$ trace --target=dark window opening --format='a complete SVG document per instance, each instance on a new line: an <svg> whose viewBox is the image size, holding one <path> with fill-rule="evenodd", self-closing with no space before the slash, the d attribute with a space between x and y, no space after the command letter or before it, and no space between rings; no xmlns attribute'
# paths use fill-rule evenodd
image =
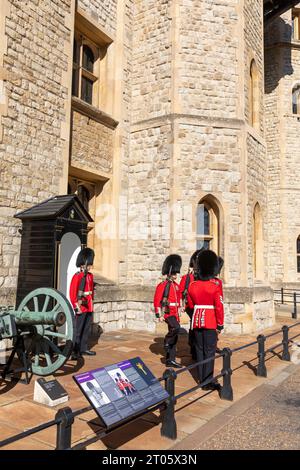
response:
<svg viewBox="0 0 300 470"><path fill-rule="evenodd" d="M82 77L81 98L86 102L90 104L92 104L93 92L93 81L85 77Z"/></svg>
<svg viewBox="0 0 300 470"><path fill-rule="evenodd" d="M83 48L83 68L88 71L92 73L93 73L94 63L94 55L92 51L88 46L84 45Z"/></svg>

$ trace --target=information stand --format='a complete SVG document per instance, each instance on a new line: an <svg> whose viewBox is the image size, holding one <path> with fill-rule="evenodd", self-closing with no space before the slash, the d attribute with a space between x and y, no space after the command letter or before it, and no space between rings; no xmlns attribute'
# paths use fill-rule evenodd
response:
<svg viewBox="0 0 300 470"><path fill-rule="evenodd" d="M108 427L125 420L138 413L163 401L169 397L168 394L157 379L145 364L139 357L135 358L79 374L74 375L73 378L104 423Z"/></svg>

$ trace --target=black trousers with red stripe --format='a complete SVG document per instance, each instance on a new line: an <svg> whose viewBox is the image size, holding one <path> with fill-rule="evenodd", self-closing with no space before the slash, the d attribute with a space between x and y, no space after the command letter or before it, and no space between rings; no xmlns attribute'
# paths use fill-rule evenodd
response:
<svg viewBox="0 0 300 470"><path fill-rule="evenodd" d="M206 329L202 328L193 330L195 351L197 359L195 360L198 362L202 361L210 357L214 357L216 352L217 340L217 333L215 329ZM205 364L197 366L199 381L200 384L208 379L213 379L214 359Z"/></svg>
<svg viewBox="0 0 300 470"><path fill-rule="evenodd" d="M93 317L93 312L85 312L87 313L75 314L75 339L74 352L81 353L88 350L88 341L91 330L92 321Z"/></svg>
<svg viewBox="0 0 300 470"><path fill-rule="evenodd" d="M166 351L167 357L168 360L174 361L176 356L176 345L178 340L178 336L180 329L180 325L175 316L170 316L165 319L165 320L168 326L168 332L165 337L164 342L164 347Z"/></svg>

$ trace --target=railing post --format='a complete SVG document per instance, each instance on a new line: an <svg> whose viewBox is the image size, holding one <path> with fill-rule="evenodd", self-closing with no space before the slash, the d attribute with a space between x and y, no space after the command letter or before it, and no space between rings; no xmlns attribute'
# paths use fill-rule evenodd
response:
<svg viewBox="0 0 300 470"><path fill-rule="evenodd" d="M295 319L297 319L297 295L295 291L293 294L293 302L294 306L292 314L292 318Z"/></svg>
<svg viewBox="0 0 300 470"><path fill-rule="evenodd" d="M61 420L60 421L57 426L57 431L56 450L63 450L70 449L71 445L71 439L72 425L74 422L74 418L73 413L70 407L66 407L59 410L56 414L55 419Z"/></svg>
<svg viewBox="0 0 300 470"><path fill-rule="evenodd" d="M283 344L283 349L282 360L286 361L290 361L289 342L288 333L289 335L289 330L288 326L284 325L282 328L283 335L282 346Z"/></svg>
<svg viewBox="0 0 300 470"><path fill-rule="evenodd" d="M163 379L165 380L165 390L169 393L169 397L166 401L166 409L163 417L161 429L161 435L170 439L176 440L177 436L177 426L175 418L175 382L177 375L173 368L169 368L171 369L166 369L163 375Z"/></svg>
<svg viewBox="0 0 300 470"><path fill-rule="evenodd" d="M258 336L257 337L258 347L258 351L257 355L259 360L257 370L257 376L262 377L267 377L267 372L265 364L265 343L266 339L264 335L260 335Z"/></svg>
<svg viewBox="0 0 300 470"><path fill-rule="evenodd" d="M284 290L282 286L281 291L281 304L285 303L284 302Z"/></svg>
<svg viewBox="0 0 300 470"><path fill-rule="evenodd" d="M221 352L223 355L223 365L221 373L223 374L223 386L221 387L220 394L220 398L226 400L232 401L233 399L233 392L231 382L232 369L231 368L231 357L232 353L230 349L228 348L224 348Z"/></svg>

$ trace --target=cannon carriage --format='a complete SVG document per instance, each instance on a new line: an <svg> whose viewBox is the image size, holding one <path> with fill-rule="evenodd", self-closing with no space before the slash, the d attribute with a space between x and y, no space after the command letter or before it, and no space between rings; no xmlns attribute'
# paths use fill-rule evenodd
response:
<svg viewBox="0 0 300 470"><path fill-rule="evenodd" d="M69 357L72 351L74 339L74 315L72 307L67 298L57 290L52 288L38 288L29 293L21 302L17 310L7 308L3 308L0 312L0 340L9 339L13 340L13 347L12 352L1 376L5 377L9 372L10 367L16 353L22 362L26 373L26 378L29 371L36 375L45 376L52 374L63 366Z"/></svg>

